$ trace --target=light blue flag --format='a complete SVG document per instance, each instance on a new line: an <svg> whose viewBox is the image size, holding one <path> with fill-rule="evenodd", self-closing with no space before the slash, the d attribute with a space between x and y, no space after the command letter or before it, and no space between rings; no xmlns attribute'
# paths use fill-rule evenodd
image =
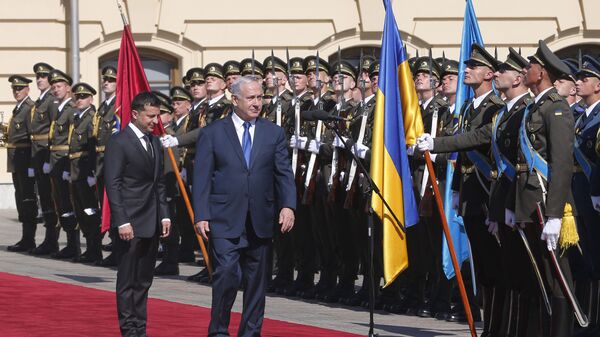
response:
<svg viewBox="0 0 600 337"><path fill-rule="evenodd" d="M470 58L473 43L484 45L478 23L471 0L466 0L466 6L464 18L459 64L457 91L454 114L454 124L458 124L458 118L463 104L466 100L470 100L474 95L473 90L468 86L464 84L464 72L466 66L464 62ZM469 244L462 219L452 208L452 194L451 187L457 153L452 153L448 161L446 175L446 185L444 199L444 207L456 253L456 255L460 265L469 258L470 253ZM442 251L444 271L448 279L452 278L455 274L446 240L444 236Z"/></svg>

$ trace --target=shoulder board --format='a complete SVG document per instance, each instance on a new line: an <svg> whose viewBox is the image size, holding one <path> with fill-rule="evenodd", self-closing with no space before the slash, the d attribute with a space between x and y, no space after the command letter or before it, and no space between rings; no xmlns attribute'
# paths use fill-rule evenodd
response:
<svg viewBox="0 0 600 337"><path fill-rule="evenodd" d="M437 97L434 101L435 104L439 106L444 106L448 105L447 101L446 101L442 98L441 97Z"/></svg>
<svg viewBox="0 0 600 337"><path fill-rule="evenodd" d="M558 93L555 92L548 94L548 98L554 102L559 101L563 99Z"/></svg>
<svg viewBox="0 0 600 337"><path fill-rule="evenodd" d="M533 98L532 97L528 95L527 97L526 95L523 101L526 104L524 105L528 105L534 102Z"/></svg>
<svg viewBox="0 0 600 337"><path fill-rule="evenodd" d="M305 102L310 101L312 101L312 96L310 94L306 94L301 97L300 96L301 101Z"/></svg>
<svg viewBox="0 0 600 337"><path fill-rule="evenodd" d="M287 100L291 100L293 99L293 95L288 91L290 90L286 90L285 92L281 94L281 98Z"/></svg>
<svg viewBox="0 0 600 337"><path fill-rule="evenodd" d="M498 105L502 105L506 104L502 101L502 99L496 95L492 94L490 97L490 101L495 104Z"/></svg>

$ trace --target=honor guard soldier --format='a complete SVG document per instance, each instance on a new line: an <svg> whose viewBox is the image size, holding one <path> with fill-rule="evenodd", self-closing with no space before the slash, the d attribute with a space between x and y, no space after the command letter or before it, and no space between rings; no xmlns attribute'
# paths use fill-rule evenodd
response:
<svg viewBox="0 0 600 337"><path fill-rule="evenodd" d="M583 308L589 309L584 313L591 319L589 327L579 332L582 336L591 336L600 333L598 322L599 305L598 284L600 277L600 229L597 225L600 221L600 215L592 203L592 190L596 190L594 176L598 170L597 163L600 157L597 152L598 136L600 124L600 61L593 56L585 55L582 59L582 65L577 74L577 95L581 97L587 107L575 122L575 144L574 148L575 168L573 176L572 189L578 216L578 230L582 255L577 249L570 249L570 259L578 297Z"/></svg>
<svg viewBox="0 0 600 337"><path fill-rule="evenodd" d="M516 270L512 275L504 275L504 280L508 312L502 313L502 309L493 305L492 318L488 328L490 335L499 335L501 331L508 331L510 336L517 336L526 335L519 331L525 327L527 311L522 310L522 306L526 305L531 300L531 296L539 293L535 289L537 282L532 276L531 271L534 267L530 260L524 243L515 229L505 225L505 210L507 202L507 197L511 192L511 187L516 176L515 166L517 162L519 131L525 108L534 101L528 92L522 72L529 62L511 47L506 61L499 65L494 77L495 88L505 97L506 108L499 111L493 120L492 125L491 151L495 164L496 178L491 182L490 191L488 222L488 231L497 232L501 243L501 250L502 270ZM502 288L497 286L495 290L496 301L502 294Z"/></svg>
<svg viewBox="0 0 600 337"><path fill-rule="evenodd" d="M70 170L71 193L77 221L85 239L87 250L78 258L74 258L75 262L100 264L102 260L102 239L100 230L101 224L101 214L98 208L99 204L95 190L97 186L94 171L96 167L96 140L94 136L93 120L96 112L92 103L96 90L86 83L81 82L72 87L76 110L70 117L70 122L68 139Z"/></svg>
<svg viewBox="0 0 600 337"><path fill-rule="evenodd" d="M304 173L306 169L307 157L304 149L307 143L307 138L304 133L306 122L299 116L299 125L297 125L296 106L300 114L308 109L312 103L312 96L308 88L308 83L302 58L296 57L289 59L289 81L292 92L292 97L287 111L284 112L285 117L283 124L286 134L290 137L291 157L296 153L296 167L295 176L297 193L301 197ZM310 226L307 207L298 203L297 207L300 211L296 212L296 229L287 235L281 236L281 240L277 239L274 249L277 256L276 265L276 276L269 285L268 291L283 294L286 289L291 289L294 278L294 261L303 261L304 246L314 250L314 246L309 242L313 239L310 230Z"/></svg>
<svg viewBox="0 0 600 337"><path fill-rule="evenodd" d="M419 204L420 224L407 229L408 254L412 262L407 275L412 283L405 295L407 299L407 309L421 317L431 317L438 312L448 312L447 293L439 292L440 283L445 281L445 277L442 272L441 263L442 229L437 210L425 161L421 153L417 150L412 157L411 162L413 181L413 188ZM431 57L417 57L413 66L415 88L420 101L421 114L425 132L437 136L444 136L443 129L452 118L449 111L448 104L438 92L441 86L441 76L442 70L438 62ZM443 196L445 183L447 154L432 154L431 157Z"/></svg>
<svg viewBox="0 0 600 337"><path fill-rule="evenodd" d="M297 260L298 275L292 286L284 289L283 294L291 296L300 296L307 299L316 298L317 294L322 295L332 290L336 286L334 237L331 231L332 217L331 208L325 209L325 203L327 195L326 177L319 175L320 159L319 150L325 127L322 121L310 121L305 124L305 134L308 141L307 154L307 170L303 180L304 185L301 201L302 206L298 207L298 225L295 231L297 240L304 239L296 242L295 246L302 247ZM330 71L329 64L324 60L315 56L308 56L304 61L304 66L308 80L308 86L313 94L313 101L308 110L314 110L319 109L327 111L331 110L335 104L335 100L327 88L330 78ZM321 272L319 283L314 286L314 274L319 269L316 263L316 253L318 253ZM301 219L301 215L310 215L310 219ZM309 211L304 213L300 208L305 208Z"/></svg>
<svg viewBox="0 0 600 337"><path fill-rule="evenodd" d="M232 60L225 62L223 65L226 84L227 89L231 94L231 86L240 76L241 78L241 65L238 61Z"/></svg>
<svg viewBox="0 0 600 337"><path fill-rule="evenodd" d="M190 91L191 89L190 81L187 75L182 77L182 85L186 90Z"/></svg>
<svg viewBox="0 0 600 337"><path fill-rule="evenodd" d="M265 81L267 90L273 95L269 104L265 104L263 110L261 117L266 118L272 122L282 126L284 125L286 116L285 112L289 110L293 94L285 87L288 82L287 74L288 72L286 63L282 60L273 56L265 58L263 65L266 75Z"/></svg>
<svg viewBox="0 0 600 337"><path fill-rule="evenodd" d="M7 172L11 173L15 192L15 201L17 208L18 218L22 225L22 238L15 244L7 247L8 251L19 252L29 251L35 248L35 234L37 223L36 217L38 213L37 200L34 187L35 177L31 155L31 137L30 123L31 113L34 103L29 97L29 84L31 80L19 75L12 75L8 80L11 84L12 93L17 103L13 111L7 132Z"/></svg>
<svg viewBox="0 0 600 337"><path fill-rule="evenodd" d="M483 288L484 300L484 331L488 333L494 310L503 307L504 294L496 295L496 286L500 287L502 282L500 244L493 229L486 228L488 213L490 182L497 178L490 152L492 121L499 111L506 105L493 91L492 81L499 62L478 44L473 44L471 58L466 61L465 84L473 88L476 96L469 102L465 102L461 109L459 128L464 135L455 137L444 137L433 139L428 133L421 137L419 142L430 146L420 146L421 151L428 150L438 153L443 152L465 151L459 153L455 172L452 183L453 203L464 220L465 227L471 246L477 279ZM464 321L464 309L458 304L452 311L449 321ZM477 316L477 309L473 314ZM470 302L474 302L471 296Z"/></svg>
<svg viewBox="0 0 600 337"><path fill-rule="evenodd" d="M59 229L57 226L57 217L52 199L52 189L50 181L50 167L49 134L51 122L55 117L56 111L56 107L53 103L55 99L51 92L49 77L50 71L54 69L46 63L38 63L33 66L36 77L36 83L39 90L40 94L31 113L31 143L32 165L35 171L35 175L37 191L44 220L44 226L46 231L44 240L41 245L31 252L35 255L44 255L56 253L58 250L58 239Z"/></svg>
<svg viewBox="0 0 600 337"><path fill-rule="evenodd" d="M338 302L342 298L350 298L354 293L354 283L357 278L359 263L358 251L355 246L357 230L348 225L350 221L348 212L344 207L346 195L345 184L348 171L348 162L351 155L346 149L342 141L332 129L326 128L320 149L321 173L327 185L326 201L332 212L331 222L327 223L327 227L331 226L330 230L333 235L333 240L336 244L335 250L337 261L332 284L336 283L337 276L337 284L319 297L323 301L330 303ZM333 74L332 85L337 98L336 104L331 111L332 114L343 118L349 118L353 116L357 105L353 98L353 91L356 85L356 69L348 62L344 60L339 60L330 67ZM336 124L345 142L352 144L356 141L350 137L349 121Z"/></svg>
<svg viewBox="0 0 600 337"><path fill-rule="evenodd" d="M194 253L194 242L196 239L192 225L186 207L185 202L180 192L173 170L176 169L180 171L180 175L185 185L190 186L187 180L189 173L184 165L185 148L179 147L174 147L173 150L178 168L171 167L170 162L165 164L167 180L168 184L174 184L175 186L168 186L169 189L174 187L176 194L172 196L174 204L173 206L176 217L171 228L171 232L165 243L165 253L162 261L155 269L155 274L160 275L179 275L178 262L193 262L195 258ZM182 87L173 87L170 91L170 99L172 103L173 113L173 119L169 125L169 132L175 137L186 133L188 125L193 117L190 113L192 99L192 95ZM189 189L187 189L187 195L191 196Z"/></svg>
<svg viewBox="0 0 600 337"><path fill-rule="evenodd" d="M567 229L572 233L576 231L571 211L573 203L571 187L573 169L574 121L573 116L565 99L559 95L553 85L556 79L569 73L569 69L556 55L552 53L543 41L539 41L539 47L535 54L529 57L530 63L523 70L526 84L535 97L533 102L525 110L519 132L519 150L516 168L516 178L511 189L507 205L514 205L514 209L507 209L505 219L506 224L522 227L535 259L539 264L550 298L546 303L551 309L544 310L542 299L536 296L526 306L519 309L531 313L527 318L527 335L537 335L543 332L548 336L570 336L573 328L573 316L572 308L562 289L572 289L571 275L567 255L563 255L565 239L572 239L567 233ZM559 273L564 277L557 277Z"/></svg>
<svg viewBox="0 0 600 337"><path fill-rule="evenodd" d="M53 196L56 213L58 215L60 224L67 235L67 246L52 256L59 259L74 258L79 258L80 254L80 244L79 229L73 206L71 200L69 151L68 140L71 120L77 110L71 96L71 89L72 81L71 77L57 69L51 71L49 76L55 101L57 112L52 122L50 130L50 176L52 184Z"/></svg>
<svg viewBox="0 0 600 337"><path fill-rule="evenodd" d="M117 70L111 66L107 66L102 69L102 89L105 99L101 104L94 117L93 128L93 133L96 143L96 162L95 166L96 188L96 194L102 210L104 199L104 155L105 147L111 135L117 132L119 127L118 119L115 113ZM99 265L108 267L117 265L116 256L111 252ZM116 234L113 232L108 232L112 242L105 248L112 251L112 243Z"/></svg>
<svg viewBox="0 0 600 337"><path fill-rule="evenodd" d="M576 88L576 84L577 80L576 77L579 70L578 67L578 62L573 59L568 58L561 61L569 68L570 72L564 76L557 79L553 84L559 94L564 97L571 108L574 115L575 121L585 110L585 102L577 95Z"/></svg>

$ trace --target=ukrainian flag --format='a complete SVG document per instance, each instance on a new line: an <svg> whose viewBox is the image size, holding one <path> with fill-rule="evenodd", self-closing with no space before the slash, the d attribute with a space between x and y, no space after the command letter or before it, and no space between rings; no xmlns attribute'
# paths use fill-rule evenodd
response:
<svg viewBox="0 0 600 337"><path fill-rule="evenodd" d="M383 223L383 240L384 278L387 287L408 265L405 228L418 223L418 213L414 193L412 187L411 175L407 153L407 147L415 144L417 137L423 133L423 124L413 80L406 54L389 0L383 0L386 11L382 42L380 68L375 114L373 141L371 156L371 174L375 183L390 206L391 212L375 193L372 197L372 207Z"/></svg>

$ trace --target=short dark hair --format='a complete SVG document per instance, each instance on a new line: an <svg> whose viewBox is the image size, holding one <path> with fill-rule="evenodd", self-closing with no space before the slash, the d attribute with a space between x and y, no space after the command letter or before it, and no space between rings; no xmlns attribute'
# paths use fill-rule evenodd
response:
<svg viewBox="0 0 600 337"><path fill-rule="evenodd" d="M153 93L149 92L141 92L135 96L131 104L131 109L139 112L144 110L146 106L150 106L160 108L161 102Z"/></svg>

